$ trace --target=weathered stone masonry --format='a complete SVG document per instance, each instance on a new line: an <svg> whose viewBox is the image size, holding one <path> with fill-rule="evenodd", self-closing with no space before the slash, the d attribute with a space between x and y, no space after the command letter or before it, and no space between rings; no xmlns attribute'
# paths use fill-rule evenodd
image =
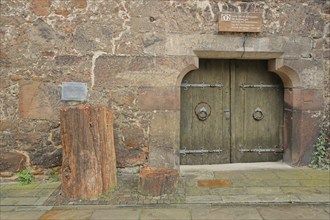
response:
<svg viewBox="0 0 330 220"><path fill-rule="evenodd" d="M60 100L61 82L88 82L89 95L87 104L108 106L115 111L115 144L117 152L117 167L127 167L145 165L178 168L179 164L180 83L183 76L192 70L198 68L198 58L238 58L269 59L269 69L280 75L285 85L285 125L284 132L286 153L284 157L287 162L297 165L305 164L309 160L324 112L329 115L330 95L329 61L330 9L329 0L266 0L262 1L242 0L120 0L1 0L0 55L1 72L0 77L0 170L3 176L9 176L25 167L31 167L41 170L61 165L61 148L59 114L60 108L68 104ZM220 11L253 12L263 12L263 32L256 34L226 33L218 33L218 16Z"/></svg>

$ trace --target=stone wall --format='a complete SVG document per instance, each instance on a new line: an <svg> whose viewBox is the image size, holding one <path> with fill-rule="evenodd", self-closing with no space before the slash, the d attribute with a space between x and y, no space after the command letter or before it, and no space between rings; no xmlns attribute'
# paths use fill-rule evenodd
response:
<svg viewBox="0 0 330 220"><path fill-rule="evenodd" d="M300 87L307 91L302 102L306 106L305 111L318 122L327 105L329 115L330 92L329 65L330 48L329 35L330 6L327 0L267 0L261 1L239 0L102 0L1 0L0 55L1 72L0 77L0 148L1 154L0 171L16 172L25 167L31 167L42 170L61 165L61 144L59 132L59 109L69 104L60 100L61 82L84 82L88 84L89 94L87 103L93 105L105 105L115 111L115 140L118 167L128 167L142 165L160 166L178 168L178 155L180 95L178 85L180 77L188 70L198 68L198 56L195 51L217 51L284 52L283 59L284 65L296 71L300 79ZM218 16L220 11L251 12L263 12L263 32L256 34L226 33L218 33ZM315 108L308 109L312 102Z"/></svg>

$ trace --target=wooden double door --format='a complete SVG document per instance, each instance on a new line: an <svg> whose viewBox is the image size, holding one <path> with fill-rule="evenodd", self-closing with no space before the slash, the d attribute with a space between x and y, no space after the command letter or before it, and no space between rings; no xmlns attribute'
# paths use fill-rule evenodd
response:
<svg viewBox="0 0 330 220"><path fill-rule="evenodd" d="M247 162L277 161L281 159L283 154L282 144L283 116L283 85L281 79L275 74L267 70L267 61L245 60L221 60L201 59L199 69L186 74L181 85L180 147L180 164L213 164Z"/></svg>

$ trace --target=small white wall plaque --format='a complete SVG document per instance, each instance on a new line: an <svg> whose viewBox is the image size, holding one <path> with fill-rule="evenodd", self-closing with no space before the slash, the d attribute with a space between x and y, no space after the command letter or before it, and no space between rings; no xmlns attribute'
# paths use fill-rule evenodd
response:
<svg viewBox="0 0 330 220"><path fill-rule="evenodd" d="M62 86L61 100L68 101L86 101L87 99L87 85L86 83L72 82L64 82L63 81Z"/></svg>

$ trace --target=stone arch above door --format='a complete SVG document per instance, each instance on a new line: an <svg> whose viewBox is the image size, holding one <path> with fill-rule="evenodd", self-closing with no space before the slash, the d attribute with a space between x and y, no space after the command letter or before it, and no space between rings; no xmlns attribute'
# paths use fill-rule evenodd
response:
<svg viewBox="0 0 330 220"><path fill-rule="evenodd" d="M280 76L283 82L285 87L298 88L301 86L299 76L295 70L288 66L284 64L284 59L282 58L283 52L255 52L233 51L201 51L197 50L193 52L195 52L197 60L196 62L190 64L180 71L180 73L178 76L176 85L179 87L184 76L188 73L193 70L198 69L198 63L198 59L204 58L208 59L245 59L264 60L268 60L268 70L276 73Z"/></svg>

